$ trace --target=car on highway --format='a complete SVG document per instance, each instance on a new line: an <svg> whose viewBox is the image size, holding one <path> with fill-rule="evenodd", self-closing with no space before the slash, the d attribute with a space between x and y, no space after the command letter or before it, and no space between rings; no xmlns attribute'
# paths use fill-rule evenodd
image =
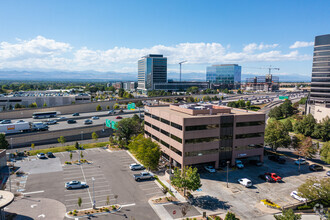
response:
<svg viewBox="0 0 330 220"><path fill-rule="evenodd" d="M47 157L50 158L55 158L54 154L51 152L47 152Z"/></svg>
<svg viewBox="0 0 330 220"><path fill-rule="evenodd" d="M2 120L1 119L0 124L10 124L11 122L11 120Z"/></svg>
<svg viewBox="0 0 330 220"><path fill-rule="evenodd" d="M100 118L98 116L94 116L93 115L92 120L98 120Z"/></svg>
<svg viewBox="0 0 330 220"><path fill-rule="evenodd" d="M271 177L270 175L262 174L258 176L260 177L258 178L265 180L267 182L275 182Z"/></svg>
<svg viewBox="0 0 330 220"><path fill-rule="evenodd" d="M284 164L286 161L284 158L278 155L272 155L268 156L268 159L272 161L276 162L280 164Z"/></svg>
<svg viewBox="0 0 330 220"><path fill-rule="evenodd" d="M75 189L86 188L87 186L86 182L75 181L74 179L74 181L66 182L65 184L65 188L68 189Z"/></svg>
<svg viewBox="0 0 330 220"><path fill-rule="evenodd" d="M137 181L146 180L153 179L154 177L154 175L148 172L142 172L139 174L133 174L134 179Z"/></svg>
<svg viewBox="0 0 330 220"><path fill-rule="evenodd" d="M249 187L251 187L253 185L251 180L250 180L246 178L240 178L242 179L238 179L239 184L240 184L248 188Z"/></svg>
<svg viewBox="0 0 330 220"><path fill-rule="evenodd" d="M305 198L303 198L299 196L298 195L297 191L292 191L290 194L290 196L297 200L301 202L305 202L308 200Z"/></svg>
<svg viewBox="0 0 330 220"><path fill-rule="evenodd" d="M122 119L122 117L121 116L117 116L116 119Z"/></svg>
<svg viewBox="0 0 330 220"><path fill-rule="evenodd" d="M309 169L312 171L322 171L323 170L323 166L317 165L318 164L313 164L309 166Z"/></svg>
<svg viewBox="0 0 330 220"><path fill-rule="evenodd" d="M79 116L81 114L77 113L73 113L72 116Z"/></svg>
<svg viewBox="0 0 330 220"><path fill-rule="evenodd" d="M67 120L68 125L69 124L73 124L76 123L76 120L71 119Z"/></svg>
<svg viewBox="0 0 330 220"><path fill-rule="evenodd" d="M56 120L59 121L66 121L67 119L67 118L63 116L64 117L60 117Z"/></svg>
<svg viewBox="0 0 330 220"><path fill-rule="evenodd" d="M241 169L244 168L244 165L241 160L236 160L235 163L237 168Z"/></svg>
<svg viewBox="0 0 330 220"><path fill-rule="evenodd" d="M26 121L22 120L18 120L18 121L15 122L17 123L24 123Z"/></svg>
<svg viewBox="0 0 330 220"><path fill-rule="evenodd" d="M42 159L46 159L46 155L43 153L38 153L37 156L37 158Z"/></svg>
<svg viewBox="0 0 330 220"><path fill-rule="evenodd" d="M110 112L109 110L107 114L112 115L114 114L114 111L112 109Z"/></svg>
<svg viewBox="0 0 330 220"><path fill-rule="evenodd" d="M44 122L48 125L52 125L57 124L57 121L55 120L50 119Z"/></svg>
<svg viewBox="0 0 330 220"><path fill-rule="evenodd" d="M85 120L84 122L85 126L87 124L93 124L93 121L89 119Z"/></svg>
<svg viewBox="0 0 330 220"><path fill-rule="evenodd" d="M266 172L265 175L269 175L275 182L278 182L282 180L282 178L275 173Z"/></svg>
<svg viewBox="0 0 330 220"><path fill-rule="evenodd" d="M129 166L130 170L134 170L132 171L137 170L143 170L144 168L144 166L140 164L134 163L135 164L130 164Z"/></svg>
<svg viewBox="0 0 330 220"><path fill-rule="evenodd" d="M302 165L307 164L307 161L305 159L301 158L295 161L296 166L297 165L300 165L298 164Z"/></svg>
<svg viewBox="0 0 330 220"><path fill-rule="evenodd" d="M204 166L204 169L209 172L211 173L215 173L216 171L214 167L212 166Z"/></svg>

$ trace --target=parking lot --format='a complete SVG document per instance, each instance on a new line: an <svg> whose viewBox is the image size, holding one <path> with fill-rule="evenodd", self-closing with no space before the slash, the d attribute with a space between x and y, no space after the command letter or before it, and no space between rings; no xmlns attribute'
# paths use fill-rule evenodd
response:
<svg viewBox="0 0 330 220"><path fill-rule="evenodd" d="M263 166L259 167L253 165L245 164L245 168L238 170L231 170L228 177L229 187L227 189L227 184L226 169L225 169L214 174L210 173L201 173L202 183L201 192L197 192L195 196L204 196L208 195L218 203L217 209L229 209L235 212L243 219L253 219L262 218L265 214L256 207L260 204L260 200L264 199L268 199L276 203L281 206L286 206L297 203L299 202L290 196L290 193L298 188L309 177L325 177L327 171L313 172L308 169L308 164L302 166L299 174L299 166L294 164L294 160L287 158L285 164L279 164L265 158ZM283 181L276 183L268 183L258 177L260 174L264 174L266 172L274 172L281 177L282 177ZM236 181L241 178L247 178L251 180L253 184L253 187L247 188L241 185Z"/></svg>
<svg viewBox="0 0 330 220"><path fill-rule="evenodd" d="M164 195L154 181L146 181L136 182L133 178L133 174L140 171L130 171L129 165L135 162L126 151L122 151L110 152L102 148L95 148L82 151L85 159L92 162L91 164L75 165L64 165L64 161L69 161L70 152L55 153L56 158L38 159L35 157L30 157L21 162L17 162L15 166L19 166L21 170L28 173L23 191L29 199L46 198L56 200L64 204L67 211L78 209L82 209L91 208L95 197L96 206L105 206L109 197L110 204L119 204L123 206L122 210L115 214L111 214L111 219L123 219L132 217L135 219L157 219L159 218L147 202L151 197ZM81 189L73 189L69 190L65 189L65 183L72 180L76 180L86 182L88 187ZM72 160L79 160L79 153L74 151ZM110 219L108 215L98 216L98 219ZM79 196L82 200L81 208L78 205L78 200ZM43 209L42 214L47 215ZM94 178L94 188L92 178Z"/></svg>

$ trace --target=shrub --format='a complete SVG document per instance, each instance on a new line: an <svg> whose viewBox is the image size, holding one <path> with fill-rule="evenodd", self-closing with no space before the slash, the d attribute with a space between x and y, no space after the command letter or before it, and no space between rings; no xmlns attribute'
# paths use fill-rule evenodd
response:
<svg viewBox="0 0 330 220"><path fill-rule="evenodd" d="M77 216L77 213L72 214L75 216Z"/></svg>
<svg viewBox="0 0 330 220"><path fill-rule="evenodd" d="M71 216L72 212L72 211L70 211L69 213Z"/></svg>
<svg viewBox="0 0 330 220"><path fill-rule="evenodd" d="M267 199L263 200L260 201L264 203L263 204L267 206L273 208L280 209L282 208L278 205L274 203Z"/></svg>
<svg viewBox="0 0 330 220"><path fill-rule="evenodd" d="M106 212L109 212L109 208L104 208L105 213Z"/></svg>
<svg viewBox="0 0 330 220"><path fill-rule="evenodd" d="M111 206L112 210L116 210L116 206L114 205Z"/></svg>

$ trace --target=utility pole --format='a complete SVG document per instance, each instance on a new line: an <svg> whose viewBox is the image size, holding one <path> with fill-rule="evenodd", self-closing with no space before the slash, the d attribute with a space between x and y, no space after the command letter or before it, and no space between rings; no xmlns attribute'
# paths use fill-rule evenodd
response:
<svg viewBox="0 0 330 220"><path fill-rule="evenodd" d="M93 209L97 208L96 207L95 195L94 188L94 181L95 181L94 177L92 177L93 185Z"/></svg>
<svg viewBox="0 0 330 220"><path fill-rule="evenodd" d="M229 165L230 161L227 161L227 188L229 188L228 183L228 177L229 169Z"/></svg>
<svg viewBox="0 0 330 220"><path fill-rule="evenodd" d="M179 61L180 69L180 83L181 81L182 67L182 63L188 62L186 61L181 61L180 63Z"/></svg>

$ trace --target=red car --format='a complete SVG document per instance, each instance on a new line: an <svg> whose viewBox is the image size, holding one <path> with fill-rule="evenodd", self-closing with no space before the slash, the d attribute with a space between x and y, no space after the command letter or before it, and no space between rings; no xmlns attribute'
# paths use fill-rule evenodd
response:
<svg viewBox="0 0 330 220"><path fill-rule="evenodd" d="M266 172L265 175L269 175L273 180L277 182L282 180L282 178L275 173L272 173Z"/></svg>
<svg viewBox="0 0 330 220"><path fill-rule="evenodd" d="M116 119L122 119L122 117L121 116L117 116Z"/></svg>

